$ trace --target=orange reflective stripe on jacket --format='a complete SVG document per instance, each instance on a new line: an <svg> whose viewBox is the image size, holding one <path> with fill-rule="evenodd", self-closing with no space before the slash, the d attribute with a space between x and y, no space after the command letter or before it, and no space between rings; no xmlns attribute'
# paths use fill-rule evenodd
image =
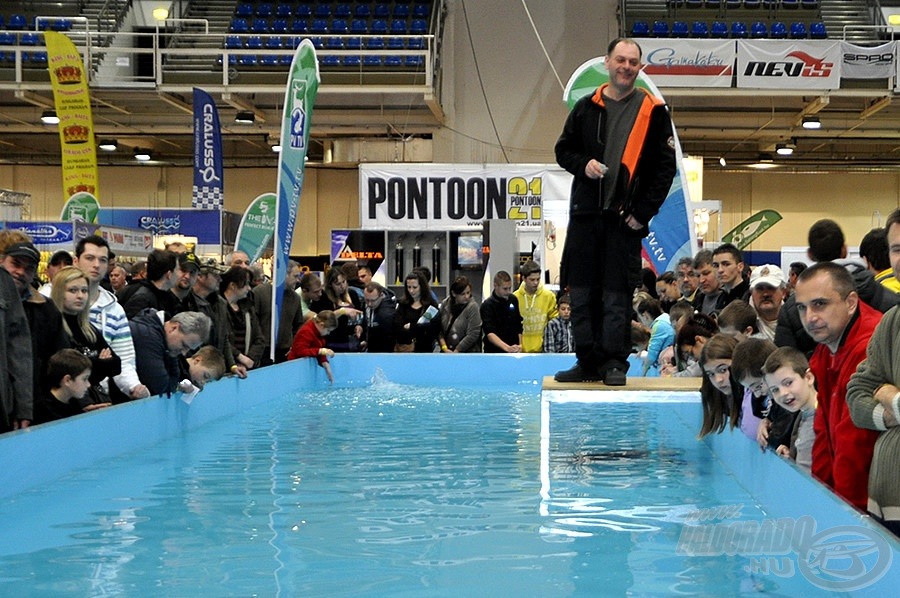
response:
<svg viewBox="0 0 900 598"><path fill-rule="evenodd" d="M635 88L644 94L641 106L623 152L621 163L627 169L628 182L630 183L636 168L650 124L651 113L654 107L664 105L663 99L654 96L644 88ZM593 103L605 108L605 101L602 93L608 84L605 84L598 88L592 98Z"/></svg>

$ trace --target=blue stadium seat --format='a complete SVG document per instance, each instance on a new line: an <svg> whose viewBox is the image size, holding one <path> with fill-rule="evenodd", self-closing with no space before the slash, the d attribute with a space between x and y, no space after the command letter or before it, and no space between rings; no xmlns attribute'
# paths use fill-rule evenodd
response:
<svg viewBox="0 0 900 598"><path fill-rule="evenodd" d="M687 22L683 21L674 21L672 25L672 37L679 38L684 38L689 37L689 26Z"/></svg>
<svg viewBox="0 0 900 598"><path fill-rule="evenodd" d="M262 49L263 45L262 37L258 35L254 35L246 38L246 48L255 50Z"/></svg>
<svg viewBox="0 0 900 598"><path fill-rule="evenodd" d="M762 4L763 8L768 9L773 9L777 8L779 0L762 0Z"/></svg>
<svg viewBox="0 0 900 598"><path fill-rule="evenodd" d="M707 8L718 9L720 5L720 0L705 0L705 4Z"/></svg>
<svg viewBox="0 0 900 598"><path fill-rule="evenodd" d="M369 5L364 3L358 3L354 10L354 15L359 18L367 18L371 16L371 10Z"/></svg>
<svg viewBox="0 0 900 598"><path fill-rule="evenodd" d="M402 66L403 60L402 62L402 57L398 56L386 56L384 59L384 65L387 67L398 67Z"/></svg>
<svg viewBox="0 0 900 598"><path fill-rule="evenodd" d="M271 32L282 34L287 32L288 27L287 20L283 18L277 18L272 21L271 28Z"/></svg>
<svg viewBox="0 0 900 598"><path fill-rule="evenodd" d="M400 37L389 37L387 40L387 48L394 50L400 50L405 49L405 39Z"/></svg>
<svg viewBox="0 0 900 598"><path fill-rule="evenodd" d="M656 20L658 21L654 21L651 32L653 37L662 38L669 36L669 27L667 21Z"/></svg>
<svg viewBox="0 0 900 598"><path fill-rule="evenodd" d="M799 8L800 4L800 0L781 0L781 7L785 9L795 9Z"/></svg>
<svg viewBox="0 0 900 598"><path fill-rule="evenodd" d="M390 30L391 33L394 34L402 35L407 33L407 24L405 20L399 19L395 19L391 21Z"/></svg>
<svg viewBox="0 0 900 598"><path fill-rule="evenodd" d="M413 16L416 18L428 18L430 11L430 6L426 4L416 4L413 9Z"/></svg>
<svg viewBox="0 0 900 598"><path fill-rule="evenodd" d="M741 8L742 0L726 0L725 5L726 9L732 10Z"/></svg>
<svg viewBox="0 0 900 598"><path fill-rule="evenodd" d="M825 39L828 37L826 27L824 22L818 21L810 24L809 30L810 38L815 39Z"/></svg>
<svg viewBox="0 0 900 598"><path fill-rule="evenodd" d="M328 23L326 19L317 18L312 20L310 27L310 32L315 33L322 34L328 32Z"/></svg>
<svg viewBox="0 0 900 598"><path fill-rule="evenodd" d="M709 31L707 23L702 21L693 21L691 28L691 37L698 38L703 38L708 37Z"/></svg>
<svg viewBox="0 0 900 598"><path fill-rule="evenodd" d="M331 24L330 30L332 34L343 35L348 32L348 25L346 19L334 19Z"/></svg>
<svg viewBox="0 0 900 598"><path fill-rule="evenodd" d="M722 21L714 21L711 26L709 31L710 37L715 38L726 38L728 35L728 27L726 23Z"/></svg>
<svg viewBox="0 0 900 598"><path fill-rule="evenodd" d="M801 0L801 8L809 10L816 10L819 8L819 4L818 0Z"/></svg>
<svg viewBox="0 0 900 598"><path fill-rule="evenodd" d="M36 46L41 44L38 33L28 32L25 33L21 34L20 40L20 44L24 46Z"/></svg>
<svg viewBox="0 0 900 598"><path fill-rule="evenodd" d="M744 0L744 8L752 10L760 8L761 4L760 0Z"/></svg>
<svg viewBox="0 0 900 598"><path fill-rule="evenodd" d="M649 24L645 21L635 21L632 26L631 33L631 37L637 38L644 37L649 37L650 31Z"/></svg>
<svg viewBox="0 0 900 598"><path fill-rule="evenodd" d="M320 3L316 5L314 12L315 16L319 18L327 18L331 17L331 8L329 4Z"/></svg>
<svg viewBox="0 0 900 598"><path fill-rule="evenodd" d="M685 4L687 8L702 8L703 6L703 0L685 0Z"/></svg>
<svg viewBox="0 0 900 598"><path fill-rule="evenodd" d="M788 36L787 28L784 22L776 21L771 24L770 29L770 37L773 39L784 39Z"/></svg>
<svg viewBox="0 0 900 598"><path fill-rule="evenodd" d="M350 4L338 4L335 8L334 12L334 16L338 18L342 18L347 19L352 16L352 10Z"/></svg>
<svg viewBox="0 0 900 598"><path fill-rule="evenodd" d="M27 53L23 58L36 65L46 65L48 61L47 52L42 51L38 52Z"/></svg>
<svg viewBox="0 0 900 598"><path fill-rule="evenodd" d="M235 15L239 17L252 17L254 11L253 9L253 5L248 3L242 3L237 6L235 11Z"/></svg>
<svg viewBox="0 0 900 598"><path fill-rule="evenodd" d="M361 63L361 57L357 55L353 55L351 56L347 56L343 57L342 62L343 66L348 67L359 67Z"/></svg>
<svg viewBox="0 0 900 598"><path fill-rule="evenodd" d="M254 55L244 55L239 57L239 64L246 66L256 66L257 62L257 57Z"/></svg>
<svg viewBox="0 0 900 598"><path fill-rule="evenodd" d="M0 16L0 30L5 30L6 28L6 23L5 18L1 13Z"/></svg>
<svg viewBox="0 0 900 598"><path fill-rule="evenodd" d="M324 67L337 67L341 65L340 57L331 55L327 55L320 58L320 65Z"/></svg>
<svg viewBox="0 0 900 598"><path fill-rule="evenodd" d="M391 13L391 6L387 3L379 2L375 4L372 14L377 18L381 18L385 19L389 17Z"/></svg>
<svg viewBox="0 0 900 598"><path fill-rule="evenodd" d="M762 39L768 37L768 28L765 22L761 21L756 21L751 26L750 33L750 37L754 39Z"/></svg>
<svg viewBox="0 0 900 598"><path fill-rule="evenodd" d="M326 48L334 50L338 50L343 49L344 45L344 39L337 37L329 37L326 41Z"/></svg>
<svg viewBox="0 0 900 598"><path fill-rule="evenodd" d="M742 39L748 37L748 29L746 23L739 21L734 21L731 26L731 37L737 39Z"/></svg>
<svg viewBox="0 0 900 598"><path fill-rule="evenodd" d="M381 37L374 37L368 39L366 43L366 48L372 50L380 50L384 48L384 39Z"/></svg>
<svg viewBox="0 0 900 598"><path fill-rule="evenodd" d="M422 19L416 19L411 22L410 27L410 33L416 35L422 35L426 34L428 30L428 26L426 21Z"/></svg>
<svg viewBox="0 0 900 598"><path fill-rule="evenodd" d="M350 24L350 32L358 34L364 34L368 33L368 22L364 19L353 19Z"/></svg>
<svg viewBox="0 0 900 598"><path fill-rule="evenodd" d="M308 32L309 27L307 19L294 19L291 23L290 29L291 33L296 34L302 34Z"/></svg>
<svg viewBox="0 0 900 598"><path fill-rule="evenodd" d="M388 30L387 21L383 19L375 19L371 22L370 31L373 35L379 35L386 34Z"/></svg>
<svg viewBox="0 0 900 598"><path fill-rule="evenodd" d="M312 16L312 7L307 4L300 4L295 7L294 14L295 16L303 18L308 18Z"/></svg>
<svg viewBox="0 0 900 598"><path fill-rule="evenodd" d="M382 57L375 55L368 55L364 57L363 62L364 66L369 67L380 67L382 64Z"/></svg>
<svg viewBox="0 0 900 598"><path fill-rule="evenodd" d="M262 3L256 6L256 15L260 17L267 18L271 16L273 10L271 4L267 3Z"/></svg>
<svg viewBox="0 0 900 598"><path fill-rule="evenodd" d="M264 18L255 18L252 23L251 30L255 33L264 33L268 32L269 28L268 20Z"/></svg>
<svg viewBox="0 0 900 598"><path fill-rule="evenodd" d="M247 33L249 30L249 24L246 18L233 18L229 30L233 33Z"/></svg>
<svg viewBox="0 0 900 598"><path fill-rule="evenodd" d="M345 47L349 50L362 49L362 42L360 37L350 37L346 39Z"/></svg>
<svg viewBox="0 0 900 598"><path fill-rule="evenodd" d="M321 36L314 36L309 38L308 38L313 44L316 49L324 49L324 38Z"/></svg>
<svg viewBox="0 0 900 598"><path fill-rule="evenodd" d="M0 35L0 45L5 46L11 46L16 45L17 42L15 34L7 32L2 32Z"/></svg>
<svg viewBox="0 0 900 598"><path fill-rule="evenodd" d="M425 40L422 38L413 38L408 41L407 48L412 50L415 49L425 49Z"/></svg>
<svg viewBox="0 0 900 598"><path fill-rule="evenodd" d="M280 57L275 55L264 55L260 57L259 62L261 66L268 66L272 67L280 65Z"/></svg>
<svg viewBox="0 0 900 598"><path fill-rule="evenodd" d="M279 3L276 7L275 12L276 16L283 18L290 18L293 14L293 9L291 4L283 3Z"/></svg>
<svg viewBox="0 0 900 598"><path fill-rule="evenodd" d="M406 56L405 63L407 67L420 67L424 66L424 57L420 55L415 56Z"/></svg>
<svg viewBox="0 0 900 598"><path fill-rule="evenodd" d="M282 49L284 46L284 42L282 36L269 36L266 41L265 45L266 49Z"/></svg>
<svg viewBox="0 0 900 598"><path fill-rule="evenodd" d="M54 31L63 32L68 31L72 29L73 24L72 20L68 19L56 19L51 22L50 29Z"/></svg>
<svg viewBox="0 0 900 598"><path fill-rule="evenodd" d="M395 18L400 18L404 19L408 18L410 14L410 10L408 6L401 4L395 4L391 15Z"/></svg>
<svg viewBox="0 0 900 598"><path fill-rule="evenodd" d="M225 48L230 49L241 49L243 46L242 41L240 37L236 35L230 35L225 37Z"/></svg>
<svg viewBox="0 0 900 598"><path fill-rule="evenodd" d="M790 37L793 39L805 39L807 36L807 30L805 24L802 22L793 22L790 26Z"/></svg>

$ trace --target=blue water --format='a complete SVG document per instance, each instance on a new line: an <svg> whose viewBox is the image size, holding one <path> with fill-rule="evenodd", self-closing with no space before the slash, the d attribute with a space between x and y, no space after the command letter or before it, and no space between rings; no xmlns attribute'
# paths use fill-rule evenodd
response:
<svg viewBox="0 0 900 598"><path fill-rule="evenodd" d="M765 515L745 490L719 468L708 446L694 439L699 416L697 404L553 404L545 454L541 454L541 403L534 386L512 391L434 390L380 383L372 387L295 393L133 454L92 465L50 485L0 500L5 526L0 549L0 594L7 596L565 596L689 594L724 595L759 592L806 596L816 591L801 580L751 576L742 557L693 557L676 554L681 528L700 509L728 506L733 519L760 519Z"/></svg>

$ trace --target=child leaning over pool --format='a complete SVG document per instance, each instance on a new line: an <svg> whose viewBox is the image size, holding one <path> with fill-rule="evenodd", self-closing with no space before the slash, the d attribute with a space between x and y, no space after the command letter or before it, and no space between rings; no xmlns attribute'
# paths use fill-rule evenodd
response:
<svg viewBox="0 0 900 598"><path fill-rule="evenodd" d="M781 445L775 450L779 455L792 458L799 466L808 471L811 467L813 442L815 437L813 425L817 402L817 392L815 386L815 378L809 367L808 358L800 351L791 347L783 347L778 349L769 356L763 366L765 380L775 401L785 409L794 412L799 412L790 437L790 446Z"/></svg>
<svg viewBox="0 0 900 598"><path fill-rule="evenodd" d="M189 404L208 382L218 380L224 376L226 369L224 356L216 347L209 345L204 345L193 355L185 359L183 363L182 372L188 375L178 384L178 390L184 393L182 400Z"/></svg>
<svg viewBox="0 0 900 598"><path fill-rule="evenodd" d="M323 310L317 313L316 317L304 323L295 336L290 350L286 359L291 360L304 357L316 357L320 366L324 368L330 382L334 381L328 358L334 356L334 351L325 347L325 337L331 332L336 329L338 324L337 317L332 310Z"/></svg>

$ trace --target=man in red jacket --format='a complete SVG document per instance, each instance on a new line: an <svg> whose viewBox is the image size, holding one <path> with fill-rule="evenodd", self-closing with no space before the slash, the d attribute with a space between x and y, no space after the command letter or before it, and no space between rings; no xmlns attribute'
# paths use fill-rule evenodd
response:
<svg viewBox="0 0 900 598"><path fill-rule="evenodd" d="M866 511L869 468L878 432L857 428L851 418L846 400L847 384L860 363L865 359L868 342L883 314L859 300L851 274L841 265L831 262L820 262L805 270L798 278L795 291L796 303L805 330L818 344L809 362L818 386L818 403L814 423L815 437L812 456L812 474L860 510Z"/></svg>

